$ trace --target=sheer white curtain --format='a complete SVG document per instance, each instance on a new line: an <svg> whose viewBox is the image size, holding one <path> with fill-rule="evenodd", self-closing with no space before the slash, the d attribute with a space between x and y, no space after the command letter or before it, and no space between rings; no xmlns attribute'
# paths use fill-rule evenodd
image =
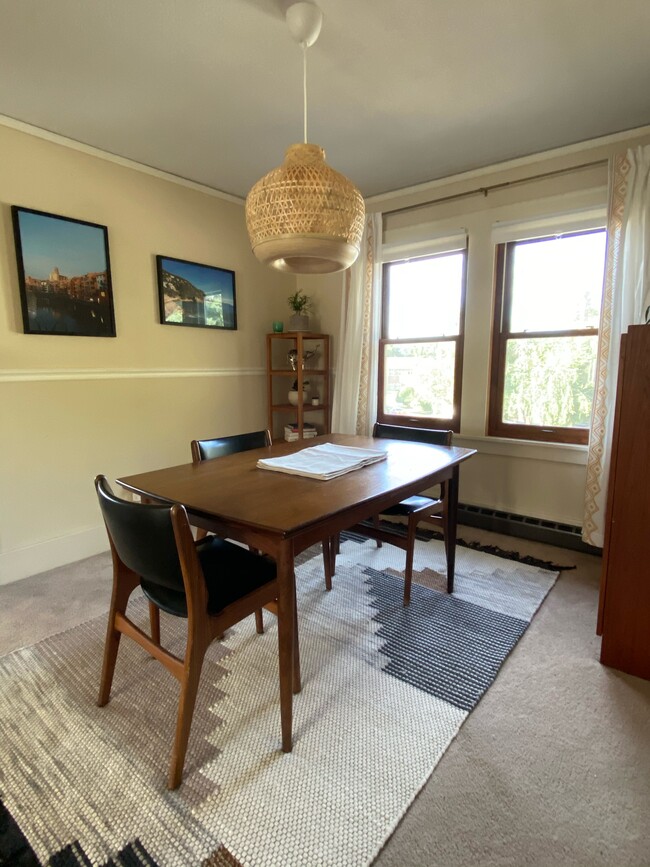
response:
<svg viewBox="0 0 650 867"><path fill-rule="evenodd" d="M341 326L333 401L332 430L339 433L358 434L370 434L376 417L377 365L381 295L381 270L380 255L382 235L382 214L367 214L359 259L345 272L341 314Z"/></svg>
<svg viewBox="0 0 650 867"><path fill-rule="evenodd" d="M601 313L595 394L588 456L583 539L590 544L601 547L604 541L605 512L612 442L613 424L621 336L631 324L643 324L650 301L650 145L644 145L615 156L610 163L610 189L607 260Z"/></svg>

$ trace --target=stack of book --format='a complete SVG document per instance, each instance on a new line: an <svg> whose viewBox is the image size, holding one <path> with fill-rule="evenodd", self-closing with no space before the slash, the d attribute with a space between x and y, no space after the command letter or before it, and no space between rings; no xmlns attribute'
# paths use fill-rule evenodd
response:
<svg viewBox="0 0 650 867"><path fill-rule="evenodd" d="M285 426L284 431L284 439L289 442L298 440L300 438L299 431L299 427L297 423L293 423ZM303 438L306 439L315 437L318 433L314 425L307 423L303 423Z"/></svg>
<svg viewBox="0 0 650 867"><path fill-rule="evenodd" d="M387 456L386 451L381 451L342 446L326 443L315 446L304 448L295 453L275 458L258 460L257 467L264 469L298 475L320 480L328 480L379 461L386 460Z"/></svg>

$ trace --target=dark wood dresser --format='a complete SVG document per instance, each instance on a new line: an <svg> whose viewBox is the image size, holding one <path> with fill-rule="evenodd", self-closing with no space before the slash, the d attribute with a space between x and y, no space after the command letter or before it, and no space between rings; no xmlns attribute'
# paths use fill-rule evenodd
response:
<svg viewBox="0 0 650 867"><path fill-rule="evenodd" d="M598 633L602 634L601 663L643 678L650 679L650 326L630 326L622 338L609 483L598 622Z"/></svg>

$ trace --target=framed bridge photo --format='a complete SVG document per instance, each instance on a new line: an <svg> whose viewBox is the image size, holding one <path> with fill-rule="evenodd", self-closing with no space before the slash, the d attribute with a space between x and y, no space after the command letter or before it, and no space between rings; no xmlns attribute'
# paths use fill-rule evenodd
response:
<svg viewBox="0 0 650 867"><path fill-rule="evenodd" d="M233 330L237 329L235 285L235 275L234 271L159 255L156 256L157 266L160 318L162 324Z"/></svg>
<svg viewBox="0 0 650 867"><path fill-rule="evenodd" d="M23 329L26 334L48 334L105 337L116 337L107 230L105 226L17 206L11 206L23 323Z"/></svg>

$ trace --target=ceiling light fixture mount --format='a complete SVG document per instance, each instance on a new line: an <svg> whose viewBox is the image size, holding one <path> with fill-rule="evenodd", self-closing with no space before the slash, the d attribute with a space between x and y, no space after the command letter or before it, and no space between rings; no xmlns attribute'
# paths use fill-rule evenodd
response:
<svg viewBox="0 0 650 867"><path fill-rule="evenodd" d="M286 21L292 36L303 47L304 143L291 145L286 151L284 163L259 180L251 189L246 199L246 223L254 255L263 263L280 271L301 274L324 274L344 270L355 261L359 253L364 220L365 208L361 194L350 180L326 164L324 151L320 146L307 143L307 94L306 49L315 43L320 32L323 16L318 6L311 2L296 2L286 10Z"/></svg>

